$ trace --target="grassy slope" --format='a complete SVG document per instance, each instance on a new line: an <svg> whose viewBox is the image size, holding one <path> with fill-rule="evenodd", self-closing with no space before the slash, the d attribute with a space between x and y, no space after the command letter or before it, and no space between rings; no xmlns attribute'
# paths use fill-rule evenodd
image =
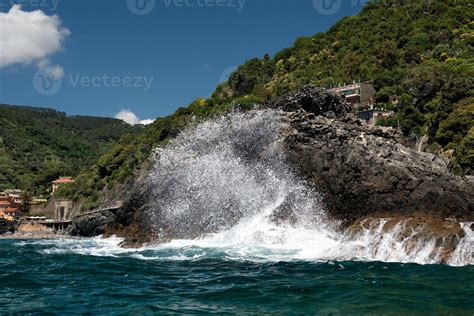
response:
<svg viewBox="0 0 474 316"><path fill-rule="evenodd" d="M122 135L139 132L142 128L133 127L119 120L106 118L78 116L67 117L64 113L49 109L0 105L0 189L13 188L19 188L28 189L39 194L46 193L49 188L49 182L60 175L76 176L82 168L92 165L102 155L112 148Z"/></svg>
<svg viewBox="0 0 474 316"><path fill-rule="evenodd" d="M307 84L326 86L354 80L373 80L376 88L378 105L384 107L390 95L399 95L400 102L396 118L386 124L400 123L406 135L415 139L425 134L430 135L431 150L454 149L453 163L457 171L471 172L474 164L474 119L473 115L474 41L474 6L467 0L448 1L434 0L428 5L423 1L388 0L367 5L359 15L345 18L332 27L328 32L298 39L292 47L283 50L272 57L267 55L260 59L252 59L240 66L231 76L229 81L219 86L209 100L198 99L186 108L180 108L171 116L157 120L139 137L123 138L117 146L100 158L98 162L80 176L75 186L63 194L86 201L86 208L94 206L102 189L122 182L149 157L152 148L165 142L191 121L205 119L228 110L236 104L244 106L269 100Z"/></svg>

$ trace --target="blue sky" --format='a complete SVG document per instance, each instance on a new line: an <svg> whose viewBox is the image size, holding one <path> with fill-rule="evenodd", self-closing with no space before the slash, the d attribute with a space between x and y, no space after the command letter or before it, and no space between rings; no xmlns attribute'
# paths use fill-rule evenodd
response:
<svg viewBox="0 0 474 316"><path fill-rule="evenodd" d="M0 28L3 38L10 37L10 46L1 48L0 54L4 54L0 64L0 103L49 107L74 115L113 116L122 109L129 109L142 119L153 118L170 114L177 108L188 104L197 97L208 97L229 70L250 58L261 57L266 53L273 54L291 45L298 36L309 36L327 29L344 16L356 14L361 9L363 1L319 0L134 0L0 0L2 16ZM37 84L43 68L48 70L61 85L53 90L43 91ZM34 16L29 13L40 9L44 14L39 20L46 25L39 30L28 26ZM4 26L12 15L12 4L22 3L15 15L21 22L22 27ZM50 18L56 14L58 19ZM23 43L18 43L24 36Z"/></svg>

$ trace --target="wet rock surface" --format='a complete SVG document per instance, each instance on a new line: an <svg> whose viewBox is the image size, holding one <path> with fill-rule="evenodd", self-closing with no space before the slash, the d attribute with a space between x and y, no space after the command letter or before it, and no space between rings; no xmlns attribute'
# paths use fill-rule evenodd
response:
<svg viewBox="0 0 474 316"><path fill-rule="evenodd" d="M327 210L333 218L343 223L343 227L356 227L360 220L372 216L402 217L411 218L410 223L407 227L427 224L430 228L420 232L427 238L443 236L443 245L451 251L462 235L456 225L446 226L445 218L461 221L474 221L474 181L472 177L460 177L450 173L444 160L429 153L419 152L405 146L400 142L401 136L394 129L365 126L351 111L351 107L340 98L323 89L312 87L306 87L298 91L290 93L266 106L280 112L284 126L281 131L286 159L295 172L317 191L322 192ZM77 219L74 225L73 233L81 236L114 235L125 237L124 247L135 247L150 241L162 241L159 236L154 236L151 228L144 215L149 200L154 198L145 171L143 175L135 181L134 187L125 195L119 198L125 201L123 207L112 213L106 210ZM291 203L284 203L273 215L274 222L289 223L294 222ZM412 217L420 209L425 213L424 217Z"/></svg>
<svg viewBox="0 0 474 316"><path fill-rule="evenodd" d="M307 86L299 90L287 94L267 105L271 108L282 110L286 112L296 112L301 110L305 112L310 113L316 116L322 115L327 117L340 118L351 112L351 106L347 103L339 96L330 92L325 89L313 86Z"/></svg>
<svg viewBox="0 0 474 316"><path fill-rule="evenodd" d="M149 191L150 187L146 179L146 168L144 168L141 174L137 176L128 183L117 191L116 196L110 193L103 207L73 218L71 228L69 232L72 236L90 237L102 235L106 237L115 236L127 238L122 244L123 247L138 247L151 239L152 235L149 229L147 221L142 218L144 214L142 211L150 197Z"/></svg>
<svg viewBox="0 0 474 316"><path fill-rule="evenodd" d="M72 227L69 233L74 236L91 237L105 234L108 227L108 225L113 225L118 221L114 213L108 210L104 210L96 212L92 212L89 214L76 217L72 221Z"/></svg>
<svg viewBox="0 0 474 316"><path fill-rule="evenodd" d="M393 128L374 127L366 126L343 106L344 101L327 97L328 92L313 88L308 88L285 97L276 103L278 108L285 110L284 116L289 128L286 132L285 138L287 158L296 171L315 188L324 194L328 210L337 218L349 223L367 215L378 212L410 213L421 210L440 217L450 217L465 221L474 221L474 177L459 177L449 172L446 162L433 154L418 152L401 144L397 141L400 136ZM297 108L292 104L298 100L311 104L310 99L329 102L312 112L313 107ZM327 110L321 114L320 108ZM285 104L290 99L290 105ZM337 118L332 113L338 113Z"/></svg>
<svg viewBox="0 0 474 316"><path fill-rule="evenodd" d="M409 216L402 214L390 214L375 214L369 217L360 219L348 227L345 234L347 238L354 240L363 240L369 243L373 242L372 247L380 252L383 245L394 249L398 248L407 254L411 253L415 255L421 251L426 251L428 248L429 253L424 255L430 256L436 261L447 263L450 259L465 236L466 238L466 232L463 228L461 223L433 216L431 213L417 212Z"/></svg>
<svg viewBox="0 0 474 316"><path fill-rule="evenodd" d="M3 218L0 218L0 235L8 233L13 233L15 230L15 223L11 221L7 220Z"/></svg>

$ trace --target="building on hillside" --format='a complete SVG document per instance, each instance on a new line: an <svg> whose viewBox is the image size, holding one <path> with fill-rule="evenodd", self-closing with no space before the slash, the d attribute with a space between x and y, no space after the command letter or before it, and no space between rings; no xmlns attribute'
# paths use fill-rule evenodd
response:
<svg viewBox="0 0 474 316"><path fill-rule="evenodd" d="M2 194L0 197L0 217L7 218L21 217L21 200L16 193L19 193L17 192L11 192L13 190L7 190L10 191L10 192ZM17 191L21 194L21 190L15 190Z"/></svg>
<svg viewBox="0 0 474 316"><path fill-rule="evenodd" d="M2 211L2 212L8 207L10 207L10 202L8 201L0 200L0 211Z"/></svg>
<svg viewBox="0 0 474 316"><path fill-rule="evenodd" d="M62 221L71 219L73 214L73 210L74 204L72 200L67 199L51 198L48 203L44 204L32 205L29 214L31 216L43 216L50 220Z"/></svg>
<svg viewBox="0 0 474 316"><path fill-rule="evenodd" d="M68 199L56 199L54 202L55 210L54 219L58 221L61 221L68 220L72 217L73 201Z"/></svg>
<svg viewBox="0 0 474 316"><path fill-rule="evenodd" d="M74 182L73 178L69 177L60 177L60 178L53 181L52 182L52 193L55 193L60 187L60 186L65 184L72 183Z"/></svg>
<svg viewBox="0 0 474 316"><path fill-rule="evenodd" d="M0 200L4 200L6 199L12 203L20 204L20 206L22 202L21 199L22 190L16 189L11 189L7 190L4 190L6 191L0 193Z"/></svg>
<svg viewBox="0 0 474 316"><path fill-rule="evenodd" d="M17 189L8 189L3 192L5 196L10 196L20 198L22 191L23 190Z"/></svg>
<svg viewBox="0 0 474 316"><path fill-rule="evenodd" d="M5 209L10 207L15 208L20 208L21 206L21 200L15 197L11 196L0 196L0 210L5 210Z"/></svg>
<svg viewBox="0 0 474 316"><path fill-rule="evenodd" d="M375 89L371 83L352 83L354 84L340 86L330 89L330 91L341 95L345 97L346 101L350 104L356 109L366 109L373 108L375 100Z"/></svg>
<svg viewBox="0 0 474 316"><path fill-rule="evenodd" d="M4 219L10 221L14 221L15 219L14 217L7 215L3 209L0 209L0 219Z"/></svg>
<svg viewBox="0 0 474 316"><path fill-rule="evenodd" d="M357 115L359 119L363 120L366 124L371 125L376 125L379 120L388 118L394 115L393 111L380 110L374 109L369 109L371 110L359 111Z"/></svg>
<svg viewBox="0 0 474 316"><path fill-rule="evenodd" d="M18 207L8 207L3 210L4 217L21 217L22 214L20 208Z"/></svg>
<svg viewBox="0 0 474 316"><path fill-rule="evenodd" d="M30 204L31 207L38 206L42 207L48 203L48 200L43 198L32 198Z"/></svg>

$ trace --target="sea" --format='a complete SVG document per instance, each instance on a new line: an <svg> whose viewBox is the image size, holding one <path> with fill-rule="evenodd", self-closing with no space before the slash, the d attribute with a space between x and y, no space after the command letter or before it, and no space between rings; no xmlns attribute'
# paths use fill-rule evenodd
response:
<svg viewBox="0 0 474 316"><path fill-rule="evenodd" d="M281 132L287 128L279 112L271 110L237 112L199 124L184 131L166 146L155 150L153 167L144 181L152 197L141 211L153 235L170 242L159 244L150 244L138 249L126 249L120 246L121 238L75 238L26 240L0 239L0 315L159 315L163 314L274 315L474 315L474 234L472 222L459 223L461 231L455 249L449 249L440 235L438 239L425 232L422 225L410 225L408 218L393 225L386 225L388 219L371 220L372 225L361 224L357 232L342 232L338 223L328 216L322 194L299 176L287 162Z"/></svg>
<svg viewBox="0 0 474 316"><path fill-rule="evenodd" d="M157 315L168 314L267 315L474 315L474 265L461 266L356 260L349 261L315 260L302 259L288 249L218 247L195 243L179 242L136 249L124 249L119 246L120 238L97 238L84 239L62 239L22 240L6 239L0 240L0 315Z"/></svg>

